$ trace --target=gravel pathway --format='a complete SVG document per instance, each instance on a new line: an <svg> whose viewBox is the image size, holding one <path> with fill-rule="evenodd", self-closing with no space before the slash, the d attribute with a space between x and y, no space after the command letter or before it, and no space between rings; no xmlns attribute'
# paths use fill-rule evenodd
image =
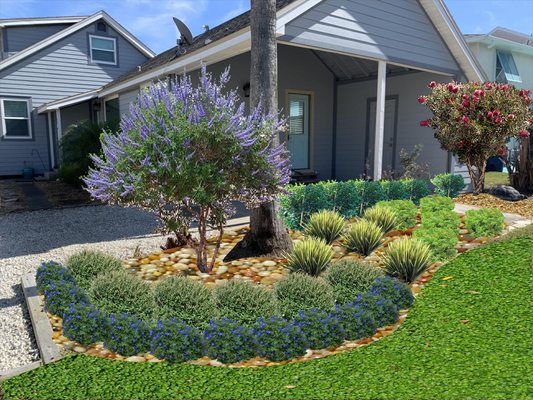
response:
<svg viewBox="0 0 533 400"><path fill-rule="evenodd" d="M41 262L50 260L63 261L71 254L82 249L95 248L121 258L131 256L138 245L143 253L158 249L164 242L164 238L153 233L157 225L153 216L140 210L106 206L89 206L91 207L72 208L16 213L0 216L0 372L25 365L39 358L21 288L20 279L23 274L34 272Z"/></svg>

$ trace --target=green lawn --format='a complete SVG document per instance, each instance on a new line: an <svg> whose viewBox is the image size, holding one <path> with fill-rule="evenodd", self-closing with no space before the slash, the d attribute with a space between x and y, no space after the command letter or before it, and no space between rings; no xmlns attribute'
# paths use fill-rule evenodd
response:
<svg viewBox="0 0 533 400"><path fill-rule="evenodd" d="M512 240L495 243L462 255L440 270L419 297L406 321L396 333L369 346L311 362L253 369L237 369L180 365L116 362L83 356L73 356L3 382L5 399L87 399L274 398L429 399L506 399L533 398L533 312L531 302L531 278L532 246L530 237L520 237Z"/></svg>
<svg viewBox="0 0 533 400"><path fill-rule="evenodd" d="M487 188L499 185L509 185L509 174L506 172L486 172L485 179L485 187Z"/></svg>

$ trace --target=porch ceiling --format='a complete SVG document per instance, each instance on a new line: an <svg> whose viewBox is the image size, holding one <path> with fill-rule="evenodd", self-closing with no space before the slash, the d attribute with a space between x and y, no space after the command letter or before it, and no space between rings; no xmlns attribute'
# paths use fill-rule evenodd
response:
<svg viewBox="0 0 533 400"><path fill-rule="evenodd" d="M313 50L315 54L320 60L331 72L335 76L338 81L372 79L376 77L378 72L378 62L366 59L358 58L340 54ZM405 67L387 64L387 74L394 74L409 71L410 69Z"/></svg>

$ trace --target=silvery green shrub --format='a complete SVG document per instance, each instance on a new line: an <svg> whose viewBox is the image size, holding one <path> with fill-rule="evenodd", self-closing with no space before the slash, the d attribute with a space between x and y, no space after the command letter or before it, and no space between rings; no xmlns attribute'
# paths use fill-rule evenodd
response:
<svg viewBox="0 0 533 400"><path fill-rule="evenodd" d="M253 208L263 202L275 199L289 181L290 173L288 153L283 144L274 146L276 137L285 127L285 121L279 121L277 113L267 114L259 107L246 114L244 103L240 103L236 90L225 90L230 77L227 69L216 82L203 65L198 85L194 86L189 76L181 76L169 85L160 83L151 85L149 90L141 91L137 101L130 106L130 115L123 115L118 133L104 132L102 140L102 156L92 155L94 166L84 180L86 187L93 197L108 203L140 207L156 214L167 232L174 232L182 242L186 242L196 249L198 267L203 272L211 272L218 252L225 223L235 211L231 201L240 201ZM206 235L209 226L219 232L215 253L208 264ZM198 226L198 241L187 235L187 229L195 221Z"/></svg>

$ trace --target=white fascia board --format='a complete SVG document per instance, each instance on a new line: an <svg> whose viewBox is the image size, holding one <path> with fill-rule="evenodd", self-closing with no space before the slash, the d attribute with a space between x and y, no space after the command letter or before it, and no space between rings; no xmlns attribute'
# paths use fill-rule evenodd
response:
<svg viewBox="0 0 533 400"><path fill-rule="evenodd" d="M170 73L179 73L197 69L200 67L201 63L212 64L245 52L250 50L250 29L246 28L228 37L214 43L211 47L207 46L189 54L185 54L174 61L163 66L147 72L134 78L105 89L100 92L99 97L101 98L113 93L117 93L125 90L131 87L137 87L146 82L153 80Z"/></svg>
<svg viewBox="0 0 533 400"><path fill-rule="evenodd" d="M25 26L38 25L42 25L57 24L78 23L89 16L74 16L72 17L67 17L37 18L33 19L31 18L9 19L0 19L0 27Z"/></svg>
<svg viewBox="0 0 533 400"><path fill-rule="evenodd" d="M105 21L114 29L122 35L125 39L129 41L142 52L149 57L153 57L155 54L143 44L137 40L117 22L111 18L108 14L103 11L100 11L87 18L51 36L31 46L0 62L0 71L52 44L101 19Z"/></svg>
<svg viewBox="0 0 533 400"><path fill-rule="evenodd" d="M497 49L503 49L515 52L529 55L533 55L533 47L528 45L519 43L509 40L501 38L488 35L484 35L480 37L466 38L467 43L481 43L490 46L494 47Z"/></svg>
<svg viewBox="0 0 533 400"><path fill-rule="evenodd" d="M486 76L477 60L470 50L463 36L442 0L418 0L432 21L435 27L445 41L457 62L465 74L467 79L473 81L480 81L482 82L486 80Z"/></svg>
<svg viewBox="0 0 533 400"><path fill-rule="evenodd" d="M98 97L98 92L102 89L100 88L91 91L76 95L68 97L62 99L47 103L43 104L37 108L37 112L42 113L59 109L65 107L83 102Z"/></svg>
<svg viewBox="0 0 533 400"><path fill-rule="evenodd" d="M282 9L278 14L276 25L276 33L279 37L285 34L285 25L292 21L304 13L317 5L324 0L300 0Z"/></svg>

